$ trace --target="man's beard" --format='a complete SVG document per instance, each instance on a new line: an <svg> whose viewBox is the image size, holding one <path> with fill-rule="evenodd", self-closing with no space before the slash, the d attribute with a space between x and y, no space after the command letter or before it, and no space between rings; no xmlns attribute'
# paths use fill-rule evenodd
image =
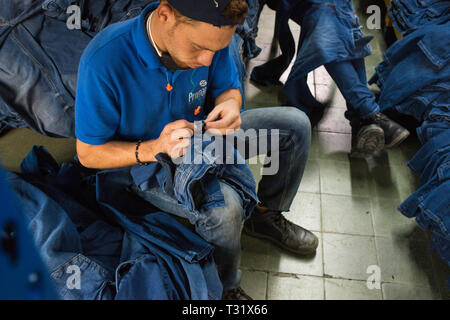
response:
<svg viewBox="0 0 450 320"><path fill-rule="evenodd" d="M164 52L160 58L161 61L166 68L170 70L186 70L190 68L188 67L182 67L177 64L173 59L169 53Z"/></svg>

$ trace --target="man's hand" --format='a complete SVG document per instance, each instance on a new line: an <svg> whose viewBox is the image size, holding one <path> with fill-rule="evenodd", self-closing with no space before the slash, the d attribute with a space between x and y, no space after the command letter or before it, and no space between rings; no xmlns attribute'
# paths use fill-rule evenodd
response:
<svg viewBox="0 0 450 320"><path fill-rule="evenodd" d="M173 122L166 125L162 131L159 138L155 141L157 145L156 149L164 153L168 154L171 158L175 159L180 157L184 155L187 149L190 145L190 139L194 133L194 123L189 122L185 120L178 120Z"/></svg>
<svg viewBox="0 0 450 320"><path fill-rule="evenodd" d="M240 110L241 106L236 99L231 98L217 105L209 114L205 122L205 129L210 131L211 133L223 135L232 133L236 130L240 129L241 123L242 123L240 114Z"/></svg>

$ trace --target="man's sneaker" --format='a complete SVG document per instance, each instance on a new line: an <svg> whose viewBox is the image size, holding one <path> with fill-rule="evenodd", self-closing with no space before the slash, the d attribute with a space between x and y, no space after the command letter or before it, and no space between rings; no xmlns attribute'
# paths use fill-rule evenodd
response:
<svg viewBox="0 0 450 320"><path fill-rule="evenodd" d="M277 244L283 248L298 254L311 254L315 253L318 243L318 238L313 233L289 221L283 216L281 212L275 211L270 211L263 213L259 213L254 211L250 219L245 222L244 227L244 232L251 236L270 240Z"/></svg>
<svg viewBox="0 0 450 320"><path fill-rule="evenodd" d="M382 128L384 132L385 146L387 148L392 148L397 146L400 144L409 136L410 132L405 128L399 124L392 120L382 113L378 113L369 119L369 120Z"/></svg>
<svg viewBox="0 0 450 320"><path fill-rule="evenodd" d="M241 287L223 292L222 299L223 300L253 300L251 297L246 294L244 290Z"/></svg>

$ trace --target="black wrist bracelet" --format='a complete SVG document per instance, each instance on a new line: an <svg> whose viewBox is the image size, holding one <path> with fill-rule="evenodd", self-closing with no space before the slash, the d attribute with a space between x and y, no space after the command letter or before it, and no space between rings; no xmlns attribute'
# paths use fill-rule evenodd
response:
<svg viewBox="0 0 450 320"><path fill-rule="evenodd" d="M139 165L145 165L145 166L149 164L146 162L141 162L139 159L138 152L140 145L142 142L142 140L139 140L136 144L136 149L135 153L136 161Z"/></svg>

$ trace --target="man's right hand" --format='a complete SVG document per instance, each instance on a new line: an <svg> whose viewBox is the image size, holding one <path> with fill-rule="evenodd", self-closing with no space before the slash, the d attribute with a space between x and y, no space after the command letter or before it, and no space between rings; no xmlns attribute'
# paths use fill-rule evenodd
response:
<svg viewBox="0 0 450 320"><path fill-rule="evenodd" d="M166 125L162 131L159 138L155 140L157 144L157 149L161 152L168 154L171 158L175 159L181 157L185 154L187 149L190 145L190 140L194 133L194 123L183 120L177 120Z"/></svg>

